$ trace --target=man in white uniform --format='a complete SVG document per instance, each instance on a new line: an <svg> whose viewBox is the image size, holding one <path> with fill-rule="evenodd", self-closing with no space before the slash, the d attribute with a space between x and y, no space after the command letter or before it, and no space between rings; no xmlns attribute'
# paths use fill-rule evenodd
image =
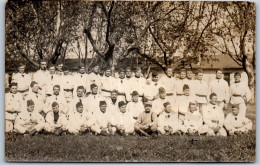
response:
<svg viewBox="0 0 260 165"><path fill-rule="evenodd" d="M183 95L184 95L183 90L183 86L186 84L188 84L188 80L186 78L186 71L185 69L181 69L180 72L180 78L176 80L175 84L176 94L176 100Z"/></svg>
<svg viewBox="0 0 260 165"><path fill-rule="evenodd" d="M60 87L59 85L55 85L54 84L53 89L52 95L46 98L46 102L44 108L44 112L47 113L52 110L52 106L51 106L53 102L57 102L58 103L60 108L63 109L65 105L66 101L64 95L60 93Z"/></svg>
<svg viewBox="0 0 260 165"><path fill-rule="evenodd" d="M135 120L136 118L137 120L137 116L138 117L140 113L144 111L144 106L142 102L138 100L139 96L137 91L133 91L132 94L132 101L128 103L126 108L128 112L132 113Z"/></svg>
<svg viewBox="0 0 260 165"><path fill-rule="evenodd" d="M93 114L94 112L99 110L99 102L105 99L103 96L98 93L98 86L95 84L91 84L90 89L91 87L91 94L89 94L86 98L87 106L87 110L91 113Z"/></svg>
<svg viewBox="0 0 260 165"><path fill-rule="evenodd" d="M101 76L99 74L99 65L95 65L93 68L92 72L88 75L88 84L96 84L98 87L98 93L102 92L101 91ZM87 89L87 91L92 91L88 89Z"/></svg>
<svg viewBox="0 0 260 165"><path fill-rule="evenodd" d="M49 74L49 72L47 70L47 64L46 60L42 59L40 59L40 70L39 70L33 74L32 81L34 81L38 83L41 91L41 93L45 95L46 93L47 80L46 78Z"/></svg>
<svg viewBox="0 0 260 165"><path fill-rule="evenodd" d="M152 80L148 79L147 78L146 85L144 87L144 98L147 100L152 101L158 99L159 96L158 95L159 87L162 87L158 81L158 72L154 71L152 73Z"/></svg>
<svg viewBox="0 0 260 165"><path fill-rule="evenodd" d="M166 96L170 98L172 100L176 99L175 98L175 91L176 85L175 87L176 80L173 75L173 69L169 67L168 67L166 71L166 75L164 75L160 78L159 83L159 87L163 87L164 88L166 92Z"/></svg>
<svg viewBox="0 0 260 165"><path fill-rule="evenodd" d="M74 88L77 88L79 86L83 86L86 91L85 90L86 94L88 92L87 90L89 89L88 86L89 85L87 79L88 78L86 74L85 73L85 66L82 64L81 64L78 66L79 68L78 74L77 72L74 76Z"/></svg>
<svg viewBox="0 0 260 165"><path fill-rule="evenodd" d="M111 68L107 67L105 71L105 75L102 77L101 81L102 85L101 90L102 92L101 93L103 97L109 98L112 90L113 90L117 88L116 86L117 84L116 85L116 80L115 78L111 76Z"/></svg>

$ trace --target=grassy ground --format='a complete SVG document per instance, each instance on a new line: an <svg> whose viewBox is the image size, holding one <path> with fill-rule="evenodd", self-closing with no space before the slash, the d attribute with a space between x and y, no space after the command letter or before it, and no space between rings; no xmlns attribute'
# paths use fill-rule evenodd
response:
<svg viewBox="0 0 260 165"><path fill-rule="evenodd" d="M118 136L112 137L96 136L88 134L79 136L67 135L59 137L51 135L41 135L30 137L26 137L19 135L7 135L5 141L5 159L9 161L71 161L75 162L80 161L94 162L113 161L128 162L143 161L156 162L160 161L167 162L182 162L180 161L191 162L198 161L203 162L207 161L220 162L227 162L231 161L242 162L250 162L255 161L256 136L255 131L255 106L248 106L248 111L247 116L254 122L254 131L246 135L241 135L230 137L217 137L195 136L166 136L148 137L132 136L124 137ZM196 140L192 145L191 139Z"/></svg>

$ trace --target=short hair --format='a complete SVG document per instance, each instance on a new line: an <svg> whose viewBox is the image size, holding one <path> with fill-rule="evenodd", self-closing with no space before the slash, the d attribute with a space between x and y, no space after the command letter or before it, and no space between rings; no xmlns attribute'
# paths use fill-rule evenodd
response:
<svg viewBox="0 0 260 165"><path fill-rule="evenodd" d="M100 107L104 105L107 105L106 101L100 101L99 104Z"/></svg>
<svg viewBox="0 0 260 165"><path fill-rule="evenodd" d="M219 71L223 72L223 69L222 68L218 68L216 71L216 73Z"/></svg>
<svg viewBox="0 0 260 165"><path fill-rule="evenodd" d="M57 85L57 84L53 86L53 90L55 87L60 89L60 85Z"/></svg>
<svg viewBox="0 0 260 165"><path fill-rule="evenodd" d="M189 67L187 70L186 68L186 72L190 71L193 72Z"/></svg>
<svg viewBox="0 0 260 165"><path fill-rule="evenodd" d="M125 71L130 70L131 72L131 68L129 67L127 67L126 66Z"/></svg>
<svg viewBox="0 0 260 165"><path fill-rule="evenodd" d="M78 85L77 90L82 89L84 90L85 88L83 86L79 86Z"/></svg>
<svg viewBox="0 0 260 165"><path fill-rule="evenodd" d="M186 72L186 69L180 69L180 73L183 72L187 73Z"/></svg>
<svg viewBox="0 0 260 165"><path fill-rule="evenodd" d="M111 94L114 93L118 94L118 91L114 89L114 90L111 91Z"/></svg>
<svg viewBox="0 0 260 165"><path fill-rule="evenodd" d="M136 96L139 95L137 91L133 91L132 94L132 96Z"/></svg>
<svg viewBox="0 0 260 165"><path fill-rule="evenodd" d="M79 64L78 67L80 70L83 66L84 68L86 67L82 64Z"/></svg>
<svg viewBox="0 0 260 165"><path fill-rule="evenodd" d="M191 105L195 105L196 107L196 103L194 102L189 102L189 108Z"/></svg>
<svg viewBox="0 0 260 165"><path fill-rule="evenodd" d="M64 65L63 64L61 61L57 61L56 66L60 65Z"/></svg>
<svg viewBox="0 0 260 165"><path fill-rule="evenodd" d="M169 101L166 102L162 105L165 107L171 104L170 103Z"/></svg>
<svg viewBox="0 0 260 165"><path fill-rule="evenodd" d="M234 75L234 78L236 76L240 76L241 78L241 73L240 72L236 72Z"/></svg>
<svg viewBox="0 0 260 165"><path fill-rule="evenodd" d="M96 87L99 87L95 84L91 84L90 86L91 90Z"/></svg>
<svg viewBox="0 0 260 165"><path fill-rule="evenodd" d="M47 67L50 68L54 67L55 69L55 65L53 64L51 64Z"/></svg>
<svg viewBox="0 0 260 165"><path fill-rule="evenodd" d="M19 63L18 65L18 69L19 68L23 66L27 66L23 63Z"/></svg>
<svg viewBox="0 0 260 165"><path fill-rule="evenodd" d="M160 87L159 90L159 94L165 93L166 92L164 88L162 87Z"/></svg>
<svg viewBox="0 0 260 165"><path fill-rule="evenodd" d="M203 73L203 70L202 69L198 69L196 73L196 74Z"/></svg>
<svg viewBox="0 0 260 165"><path fill-rule="evenodd" d="M55 107L60 105L56 102L53 102L52 105L52 107Z"/></svg>
<svg viewBox="0 0 260 165"><path fill-rule="evenodd" d="M39 62L39 63L46 62L46 63L48 62L44 59L40 59Z"/></svg>
<svg viewBox="0 0 260 165"><path fill-rule="evenodd" d="M13 83L10 83L10 87L14 86L18 86L19 85L15 82L11 82Z"/></svg>
<svg viewBox="0 0 260 165"><path fill-rule="evenodd" d="M33 101L34 100L27 100L27 106L30 106L35 105Z"/></svg>
<svg viewBox="0 0 260 165"><path fill-rule="evenodd" d="M118 73L124 72L126 71L122 68L121 67L118 71Z"/></svg>
<svg viewBox="0 0 260 165"><path fill-rule="evenodd" d="M184 84L183 87L183 91L187 89L191 89L190 88L188 84Z"/></svg>
<svg viewBox="0 0 260 165"><path fill-rule="evenodd" d="M31 89L35 84L39 84L37 82L33 81L32 81L30 85Z"/></svg>
<svg viewBox="0 0 260 165"><path fill-rule="evenodd" d="M211 93L209 97L211 100L213 96L217 96L216 93Z"/></svg>
<svg viewBox="0 0 260 165"><path fill-rule="evenodd" d="M157 71L153 71L152 73L152 77L154 77L158 76L158 72Z"/></svg>
<svg viewBox="0 0 260 165"><path fill-rule="evenodd" d="M118 106L119 108L127 104L123 101L120 101L118 104Z"/></svg>
<svg viewBox="0 0 260 165"><path fill-rule="evenodd" d="M141 67L136 67L135 71L138 72L136 71L141 71Z"/></svg>
<svg viewBox="0 0 260 165"><path fill-rule="evenodd" d="M238 108L239 110L239 104L232 104L232 108Z"/></svg>
<svg viewBox="0 0 260 165"><path fill-rule="evenodd" d="M145 103L145 107L148 106L152 106L152 102L148 101L146 102Z"/></svg>
<svg viewBox="0 0 260 165"><path fill-rule="evenodd" d="M77 102L76 104L76 108L83 107L83 104L81 102Z"/></svg>
<svg viewBox="0 0 260 165"><path fill-rule="evenodd" d="M111 72L111 67L107 66L105 69L105 71L110 70Z"/></svg>

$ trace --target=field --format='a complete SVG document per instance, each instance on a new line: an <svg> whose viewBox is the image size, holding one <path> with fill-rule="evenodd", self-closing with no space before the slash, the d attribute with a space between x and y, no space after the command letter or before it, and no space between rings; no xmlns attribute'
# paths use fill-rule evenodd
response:
<svg viewBox="0 0 260 165"><path fill-rule="evenodd" d="M121 162L134 162L138 161L159 162L179 162L183 161L188 162L192 162L196 161L203 162L207 161L220 162L227 162L232 161L241 162L251 162L255 161L256 134L255 133L255 106L248 106L247 116L252 120L254 124L253 131L246 135L244 134L231 137L215 137L179 135L171 136L162 136L148 137L132 136L124 137L117 135L113 137L109 136L96 136L88 134L78 136L68 135L57 137L53 135L40 135L32 137L12 134L6 135L5 142L5 159L8 161L54 161L65 161L76 162L80 161L91 162L102 162L106 161ZM194 140L192 144L192 139Z"/></svg>

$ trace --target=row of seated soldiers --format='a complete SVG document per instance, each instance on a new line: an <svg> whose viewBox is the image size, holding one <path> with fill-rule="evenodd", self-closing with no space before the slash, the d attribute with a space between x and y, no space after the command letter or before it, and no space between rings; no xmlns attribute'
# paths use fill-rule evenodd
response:
<svg viewBox="0 0 260 165"><path fill-rule="evenodd" d="M232 113L229 113L225 118L223 110L217 103L217 94L211 93L209 97L210 101L203 109L200 114L196 102L190 94L190 89L188 85L183 86L184 95L183 99L173 103L166 99L166 92L164 88L160 87L158 92L160 97L156 100L162 100L162 108L147 99L144 103L139 100L139 95L137 91L133 91L132 96L132 101L128 103L119 100L117 91L113 90L109 98L102 97L97 95L98 87L96 84L91 84L91 88L92 92L87 97L83 97L84 93L84 87L80 85L77 89L77 98L66 103L62 103L57 98L60 94L60 87L57 85L53 87L54 98L49 97L46 111L40 111L33 100L29 99L22 101L20 105L26 102L25 109L12 109L13 113L10 113L10 107L8 107L5 115L6 123L6 132L17 132L23 134L29 134L33 135L43 131L59 135L63 133L77 134L82 133L91 132L97 135L105 135L109 134L114 135L116 132L123 135L135 134L135 132L143 134L148 136L149 133L170 134L205 134L209 136L217 135L222 136L233 135L239 133L246 133L252 129L252 122L244 116L240 115L240 109L239 104L232 104ZM17 95L17 83L11 83L11 90L12 95ZM39 89L37 82L31 82L32 92ZM19 105L19 102L12 105Z"/></svg>

